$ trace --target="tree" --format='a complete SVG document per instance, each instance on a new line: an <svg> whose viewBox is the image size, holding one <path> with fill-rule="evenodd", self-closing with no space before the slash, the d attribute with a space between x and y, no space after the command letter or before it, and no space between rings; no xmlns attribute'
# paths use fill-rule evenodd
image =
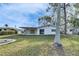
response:
<svg viewBox="0 0 79 59"><path fill-rule="evenodd" d="M58 4L58 3L49 3L49 6L48 9L46 11L49 12L49 10L52 10L51 14L52 13L51 17L53 16L54 17L54 16L58 16L54 18L56 19L56 35L55 35L55 40L54 40L54 43L56 43L57 45L61 45L61 42L60 42L60 18L62 17L60 16L61 14L60 12L62 12L64 14L64 25L66 26L64 27L65 33L66 34L67 31L67 12L66 12L66 9L69 6L70 7L70 5L69 4L66 4L64 3L64 4ZM41 19L47 19L47 17L43 17ZM62 12L62 10L60 10L61 8L63 9L64 13ZM51 19L53 19L51 18ZM45 23L45 22L44 23Z"/></svg>
<svg viewBox="0 0 79 59"><path fill-rule="evenodd" d="M57 15L56 28L56 33L54 41L56 47L58 47L62 46L60 40L60 14L61 4L58 4L57 11Z"/></svg>
<svg viewBox="0 0 79 59"><path fill-rule="evenodd" d="M66 11L66 4L64 2L63 6L64 4L63 10L64 8L64 20L65 24L64 31L65 29L65 34L68 34L66 33L67 31L67 23L66 14L67 16Z"/></svg>
<svg viewBox="0 0 79 59"><path fill-rule="evenodd" d="M64 33L66 36L67 32L67 24L69 23L68 19L69 20L68 18L71 16L68 15L72 15L70 10L72 7L73 6L69 3L63 3L61 7L62 8L61 12L64 14L61 14L63 19L64 19L64 23L63 21L64 24L62 26L64 25ZM63 15L64 15L64 16L63 17Z"/></svg>
<svg viewBox="0 0 79 59"><path fill-rule="evenodd" d="M56 17L56 32L54 40L54 46L57 47L61 47L62 45L61 46L60 35L60 17L61 5L60 3L52 3L48 4L52 7L48 8L53 10L51 11L55 14L53 15L58 17Z"/></svg>
<svg viewBox="0 0 79 59"><path fill-rule="evenodd" d="M72 27L78 28L79 26L79 19L77 18L73 19L69 22L74 26Z"/></svg>
<svg viewBox="0 0 79 59"><path fill-rule="evenodd" d="M78 28L79 26L79 17L78 19L79 11L79 4L75 4L73 5L75 9L75 13L74 14L71 18L70 22L74 28Z"/></svg>
<svg viewBox="0 0 79 59"><path fill-rule="evenodd" d="M64 25L64 34L68 34L66 33L67 31L67 13L66 9L71 6L70 5L69 3L65 4L67 3L62 3L60 8L62 9L61 12L61 16L62 14L61 18L62 18L64 22L63 21L64 24L62 26ZM53 9L52 13L54 13L51 15L55 16L56 15L52 15L56 12L57 7L57 3L52 3L54 4L50 3L48 4L54 7L49 7L47 11L50 9ZM63 17L63 15L64 15L64 16ZM60 25L61 25L61 24L60 23Z"/></svg>
<svg viewBox="0 0 79 59"><path fill-rule="evenodd" d="M39 24L41 24L41 26L50 25L51 25L52 19L52 17L50 16L43 16L38 19L39 20Z"/></svg>
<svg viewBox="0 0 79 59"><path fill-rule="evenodd" d="M5 27L8 27L8 24L5 24Z"/></svg>

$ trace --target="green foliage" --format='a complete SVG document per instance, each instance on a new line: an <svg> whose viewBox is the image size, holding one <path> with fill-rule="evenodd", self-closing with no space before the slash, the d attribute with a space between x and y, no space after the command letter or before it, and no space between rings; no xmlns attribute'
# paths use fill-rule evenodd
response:
<svg viewBox="0 0 79 59"><path fill-rule="evenodd" d="M50 16L43 16L38 19L40 21L38 22L44 25L47 25L48 22L51 23L52 17Z"/></svg>
<svg viewBox="0 0 79 59"><path fill-rule="evenodd" d="M42 19L47 20L51 20L51 17L49 16L43 16L38 19L40 20Z"/></svg>
<svg viewBox="0 0 79 59"><path fill-rule="evenodd" d="M78 19L79 11L79 4L75 3L74 5L73 3L73 8L75 8L74 12L75 10L75 13L71 16L71 20L69 21L73 26L74 27L79 27L79 17Z"/></svg>
<svg viewBox="0 0 79 59"><path fill-rule="evenodd" d="M75 3L77 4L74 4L75 12L75 16L76 18L79 14L79 4Z"/></svg>
<svg viewBox="0 0 79 59"><path fill-rule="evenodd" d="M39 19L43 19L47 21L47 22L51 22L51 19L53 19L49 16L44 16Z"/></svg>
<svg viewBox="0 0 79 59"><path fill-rule="evenodd" d="M8 35L13 34L17 34L17 31L13 30L15 31L9 30L7 31L2 31L1 30L0 35Z"/></svg>
<svg viewBox="0 0 79 59"><path fill-rule="evenodd" d="M77 18L73 19L71 19L70 22L73 26L74 27L79 27L79 19Z"/></svg>
<svg viewBox="0 0 79 59"><path fill-rule="evenodd" d="M79 3L75 3L74 6L75 8L79 8Z"/></svg>

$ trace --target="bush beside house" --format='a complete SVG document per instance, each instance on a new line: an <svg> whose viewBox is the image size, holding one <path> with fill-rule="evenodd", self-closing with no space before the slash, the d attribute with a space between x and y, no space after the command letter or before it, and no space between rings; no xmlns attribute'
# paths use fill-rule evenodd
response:
<svg viewBox="0 0 79 59"><path fill-rule="evenodd" d="M2 28L0 32L0 35L8 35L13 34L17 34L17 31L15 29L7 28L6 29Z"/></svg>
<svg viewBox="0 0 79 59"><path fill-rule="evenodd" d="M13 31L2 31L1 30L0 35L8 35L13 34L17 34L17 32Z"/></svg>

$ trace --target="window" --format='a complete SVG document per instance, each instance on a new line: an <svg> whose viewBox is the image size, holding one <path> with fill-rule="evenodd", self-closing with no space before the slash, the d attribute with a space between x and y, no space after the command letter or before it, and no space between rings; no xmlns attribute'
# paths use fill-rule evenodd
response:
<svg viewBox="0 0 79 59"><path fill-rule="evenodd" d="M52 24L55 25L55 22Z"/></svg>
<svg viewBox="0 0 79 59"><path fill-rule="evenodd" d="M35 30L30 30L30 33L33 34L35 33Z"/></svg>
<svg viewBox="0 0 79 59"><path fill-rule="evenodd" d="M10 29L13 30L15 29Z"/></svg>
<svg viewBox="0 0 79 59"><path fill-rule="evenodd" d="M50 31L54 32L57 30L53 29Z"/></svg>
<svg viewBox="0 0 79 59"><path fill-rule="evenodd" d="M3 30L1 29L0 29L1 32Z"/></svg>
<svg viewBox="0 0 79 59"><path fill-rule="evenodd" d="M72 29L69 30L72 31Z"/></svg>
<svg viewBox="0 0 79 59"><path fill-rule="evenodd" d="M5 28L4 30L6 30Z"/></svg>
<svg viewBox="0 0 79 59"><path fill-rule="evenodd" d="M44 29L40 29L40 34L44 34Z"/></svg>

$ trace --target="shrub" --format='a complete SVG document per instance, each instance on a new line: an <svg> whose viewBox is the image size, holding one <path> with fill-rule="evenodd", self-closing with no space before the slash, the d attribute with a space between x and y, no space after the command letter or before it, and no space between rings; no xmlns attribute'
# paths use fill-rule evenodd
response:
<svg viewBox="0 0 79 59"><path fill-rule="evenodd" d="M2 31L1 30L0 35L8 35L13 34L17 34L17 31L15 30L8 30L6 31Z"/></svg>

